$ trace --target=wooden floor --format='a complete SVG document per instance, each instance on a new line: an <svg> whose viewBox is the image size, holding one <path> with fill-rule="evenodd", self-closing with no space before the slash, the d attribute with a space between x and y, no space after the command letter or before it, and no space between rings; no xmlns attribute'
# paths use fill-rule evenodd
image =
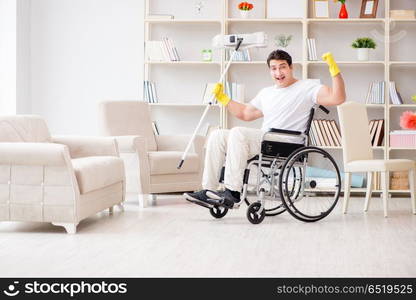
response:
<svg viewBox="0 0 416 300"><path fill-rule="evenodd" d="M188 203L178 195L158 196L157 205L144 209L139 209L138 203L129 199L124 213L117 211L111 217L106 211L84 221L79 225L77 235L67 235L61 227L37 223L0 223L0 277L23 277L94 277L242 277L416 277L416 216L410 214L411 207L409 198L395 198L390 200L389 218L383 218L380 198L374 198L367 215L362 212L363 198L352 198L350 202L350 212L346 215L341 214L341 201L331 215L318 223L303 223L286 214L267 218L259 225L251 225L246 218L246 206L241 206L239 210L230 211L224 219L218 220L211 217L207 209Z"/></svg>

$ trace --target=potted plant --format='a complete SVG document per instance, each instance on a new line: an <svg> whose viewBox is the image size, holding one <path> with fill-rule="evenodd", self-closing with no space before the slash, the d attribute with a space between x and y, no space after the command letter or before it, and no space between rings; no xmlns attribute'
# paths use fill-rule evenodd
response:
<svg viewBox="0 0 416 300"><path fill-rule="evenodd" d="M275 40L275 44L277 47L278 48L284 50L286 49L291 41L293 36L291 35L287 35L281 34L277 36L276 36L274 40Z"/></svg>
<svg viewBox="0 0 416 300"><path fill-rule="evenodd" d="M351 46L355 49L357 49L357 54L359 62L360 61L365 61L369 60L369 49L374 49L376 48L376 44L373 39L366 37L362 37L364 38L358 38L353 42Z"/></svg>
<svg viewBox="0 0 416 300"><path fill-rule="evenodd" d="M348 13L345 2L347 1L345 0L334 0L334 2L341 2L341 8L339 12L339 18L344 19L348 18Z"/></svg>
<svg viewBox="0 0 416 300"><path fill-rule="evenodd" d="M238 8L240 11L241 17L243 18L247 18L249 14L249 13L254 7L254 5L248 2L241 2L240 4L239 2Z"/></svg>

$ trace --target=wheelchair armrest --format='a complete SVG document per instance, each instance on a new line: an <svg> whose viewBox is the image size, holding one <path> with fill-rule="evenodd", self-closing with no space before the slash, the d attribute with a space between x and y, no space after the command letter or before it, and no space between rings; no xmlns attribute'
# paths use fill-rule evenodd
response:
<svg viewBox="0 0 416 300"><path fill-rule="evenodd" d="M288 130L282 129L270 128L268 132L269 133L279 133L293 135L301 135L302 133L303 132Z"/></svg>

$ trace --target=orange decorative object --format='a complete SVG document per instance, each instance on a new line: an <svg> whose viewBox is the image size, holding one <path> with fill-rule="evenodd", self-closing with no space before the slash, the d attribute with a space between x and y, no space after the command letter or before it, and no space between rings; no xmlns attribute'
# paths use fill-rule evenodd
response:
<svg viewBox="0 0 416 300"><path fill-rule="evenodd" d="M242 10L246 10L246 11L250 10L254 8L254 5L248 2L241 2L238 6L239 9Z"/></svg>

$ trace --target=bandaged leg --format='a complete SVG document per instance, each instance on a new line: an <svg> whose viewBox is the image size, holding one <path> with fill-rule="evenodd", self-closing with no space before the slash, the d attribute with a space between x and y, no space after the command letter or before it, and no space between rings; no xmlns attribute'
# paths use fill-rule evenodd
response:
<svg viewBox="0 0 416 300"><path fill-rule="evenodd" d="M219 183L219 179L222 167L224 163L227 149L227 141L230 131L231 130L216 130L211 134L207 143L203 176L202 181L202 185L203 189L214 190L218 189Z"/></svg>
<svg viewBox="0 0 416 300"><path fill-rule="evenodd" d="M244 171L247 165L248 160L260 152L261 140L263 133L261 130L242 127L235 127L230 130L227 143L226 156L224 185L228 189L234 191L241 192L243 184Z"/></svg>

